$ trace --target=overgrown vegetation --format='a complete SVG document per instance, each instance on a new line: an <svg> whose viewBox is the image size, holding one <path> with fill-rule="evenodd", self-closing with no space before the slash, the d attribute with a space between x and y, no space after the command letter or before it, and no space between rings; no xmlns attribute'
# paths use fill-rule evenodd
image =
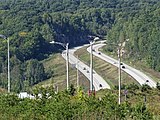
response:
<svg viewBox="0 0 160 120"><path fill-rule="evenodd" d="M137 88L134 90L129 89L126 101L122 100L121 104L119 106L117 100L117 91L113 91L105 90L103 96L99 97L89 96L84 93L82 89L76 91L72 85L68 91L63 91L56 93L54 92L54 88L50 87L46 88L38 88L34 89L32 93L35 97L35 99L31 99L27 98L21 99L16 96L18 95L4 94L0 94L0 119L3 120L21 119L32 120L38 119L39 120L46 120L50 119L54 120L61 119L69 119L76 120L91 119L122 120L156 120L160 118L159 113L159 107L154 107L155 105L152 100L154 97L154 103L158 103L160 96L157 94L159 91L155 89L148 89L144 92L141 91L141 88ZM144 102L144 95L146 98ZM39 93L42 96L38 96Z"/></svg>

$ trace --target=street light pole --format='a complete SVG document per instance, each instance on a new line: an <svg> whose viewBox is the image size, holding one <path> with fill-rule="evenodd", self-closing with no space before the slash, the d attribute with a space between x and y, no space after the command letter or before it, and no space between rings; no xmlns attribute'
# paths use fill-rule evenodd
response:
<svg viewBox="0 0 160 120"><path fill-rule="evenodd" d="M76 61L77 65L77 87L79 90L79 71L78 68L79 70L79 66L78 62L79 64L78 57L77 55L77 63Z"/></svg>
<svg viewBox="0 0 160 120"><path fill-rule="evenodd" d="M6 40L7 40L7 44L8 50L7 55L8 53L8 93L10 93L10 56L9 43L9 38L8 38L5 36L0 34L0 37Z"/></svg>
<svg viewBox="0 0 160 120"><path fill-rule="evenodd" d="M93 43L94 42L90 41L90 95L93 91L93 49L92 51L93 47L92 49Z"/></svg>
<svg viewBox="0 0 160 120"><path fill-rule="evenodd" d="M119 43L118 46L117 50L118 48L117 54L118 52L118 67L117 65L118 69L118 103L120 106L121 100L121 57L125 51L124 52L124 48L127 41L128 43L129 39L126 39L123 43ZM111 44L113 45L115 45L117 48L117 44L113 43ZM110 43L105 42L108 44L110 44Z"/></svg>
<svg viewBox="0 0 160 120"><path fill-rule="evenodd" d="M93 44L95 41L101 39L99 37L95 37L93 41L89 41L90 43L90 86L89 95L92 94L93 90L94 92L93 79Z"/></svg>
<svg viewBox="0 0 160 120"><path fill-rule="evenodd" d="M69 48L68 50L69 43L66 44L59 42L52 41L49 43L53 44L57 44L63 46L66 50L66 73L67 87L67 91L69 87Z"/></svg>
<svg viewBox="0 0 160 120"><path fill-rule="evenodd" d="M121 60L120 51L120 47L118 47L118 61L119 65L118 63L119 67L118 72L119 78L118 83L119 89L119 93L118 102L120 105L121 101Z"/></svg>
<svg viewBox="0 0 160 120"><path fill-rule="evenodd" d="M8 48L8 93L10 93L10 55L9 42L9 38L7 38Z"/></svg>
<svg viewBox="0 0 160 120"><path fill-rule="evenodd" d="M119 43L118 46L118 62L119 64L118 63L119 67L118 73L119 77L118 83L119 89L118 104L120 105L121 103L121 56L122 56L124 52L124 48L127 41L129 41L129 39L126 39L123 43Z"/></svg>
<svg viewBox="0 0 160 120"><path fill-rule="evenodd" d="M67 43L66 46L66 64L67 76L67 91L69 87L69 53L68 55L69 52L68 47L69 43Z"/></svg>

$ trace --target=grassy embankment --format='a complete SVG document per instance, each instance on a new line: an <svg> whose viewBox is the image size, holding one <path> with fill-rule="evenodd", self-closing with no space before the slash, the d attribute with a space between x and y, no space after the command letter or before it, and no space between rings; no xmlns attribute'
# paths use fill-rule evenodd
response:
<svg viewBox="0 0 160 120"><path fill-rule="evenodd" d="M66 63L64 59L62 58L61 54L57 53L59 54L55 54L51 56L47 59L46 58L43 62L45 69L45 71L50 71L52 77L38 84L38 86L43 86L45 87L53 85L54 86L58 86L59 91L60 90L62 90L66 89ZM76 84L77 80L77 72L76 68L75 68L71 65L69 65L69 78L70 84L73 84L76 88L77 82ZM80 85L85 89L83 90L87 90L89 85L89 82L85 76L79 72Z"/></svg>

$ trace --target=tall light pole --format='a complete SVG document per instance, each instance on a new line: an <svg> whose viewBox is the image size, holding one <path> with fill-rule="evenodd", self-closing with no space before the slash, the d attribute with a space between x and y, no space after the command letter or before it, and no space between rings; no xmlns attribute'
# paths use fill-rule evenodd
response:
<svg viewBox="0 0 160 120"><path fill-rule="evenodd" d="M118 96L118 104L122 103L121 102L121 58L125 51L124 48L127 41L129 41L129 39L126 39L124 42L120 43L117 45L118 44L106 42L106 44L110 44L116 46L117 47L118 46L118 51L117 49L118 57L118 91L119 89Z"/></svg>
<svg viewBox="0 0 160 120"><path fill-rule="evenodd" d="M76 61L77 67L77 89L79 89L79 69L78 71L79 67L79 63L78 56L77 57L77 63Z"/></svg>
<svg viewBox="0 0 160 120"><path fill-rule="evenodd" d="M119 93L118 102L120 105L121 101L121 62L120 49L120 45L118 48L118 66L119 64L118 74L119 78L118 76L119 79L118 79Z"/></svg>
<svg viewBox="0 0 160 120"><path fill-rule="evenodd" d="M10 93L10 60L9 59L10 59L9 46L9 38L8 38L5 36L0 34L0 37L6 40L7 40L8 45L7 43L8 50L8 93Z"/></svg>
<svg viewBox="0 0 160 120"><path fill-rule="evenodd" d="M119 43L118 46L118 68L119 66L118 73L119 78L118 81L119 90L118 101L119 106L121 102L121 58L124 52L124 49L126 41L129 41L129 39L126 39L123 43Z"/></svg>
<svg viewBox="0 0 160 120"><path fill-rule="evenodd" d="M90 87L89 94L93 94L92 93L94 89L92 88L94 87L93 84L93 45L95 41L101 39L99 37L95 37L93 41L89 41L90 43Z"/></svg>
<svg viewBox="0 0 160 120"><path fill-rule="evenodd" d="M89 93L90 95L93 91L93 50L92 45L93 47L93 41L90 41L90 89Z"/></svg>
<svg viewBox="0 0 160 120"><path fill-rule="evenodd" d="M66 49L66 72L67 70L66 74L67 86L67 91L69 87L69 48L68 50L69 43L64 44L64 43L52 41L49 43L54 44L58 44L62 46Z"/></svg>

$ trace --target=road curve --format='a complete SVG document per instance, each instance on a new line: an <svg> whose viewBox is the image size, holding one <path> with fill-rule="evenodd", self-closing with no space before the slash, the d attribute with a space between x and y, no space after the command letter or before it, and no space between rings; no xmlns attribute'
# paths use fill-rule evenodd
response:
<svg viewBox="0 0 160 120"><path fill-rule="evenodd" d="M74 52L78 49L82 47L87 46L85 45L83 46L77 47L70 49L69 50L69 63L75 65L76 69L77 67L79 71L85 75L88 79L89 81L90 79L90 75L89 71L90 67L85 64L79 60L79 59L74 56ZM105 88L110 89L111 89L107 82L99 75L96 73L97 72L93 70L93 85L95 89L95 91L97 91L101 89L107 89ZM66 61L66 50L62 52L62 56Z"/></svg>
<svg viewBox="0 0 160 120"><path fill-rule="evenodd" d="M122 64L126 67L124 68L120 68L127 73L135 79L140 85L147 84L151 87L157 88L156 87L156 82L146 75L138 70L124 63ZM99 48L107 44L102 43L98 43L100 44L93 45L93 49L96 51L93 51L93 55L94 55L113 65L117 67L120 67L118 66L118 62L117 60L110 57L105 54L104 54L97 50L99 49ZM90 48L88 46L87 51L90 52Z"/></svg>

